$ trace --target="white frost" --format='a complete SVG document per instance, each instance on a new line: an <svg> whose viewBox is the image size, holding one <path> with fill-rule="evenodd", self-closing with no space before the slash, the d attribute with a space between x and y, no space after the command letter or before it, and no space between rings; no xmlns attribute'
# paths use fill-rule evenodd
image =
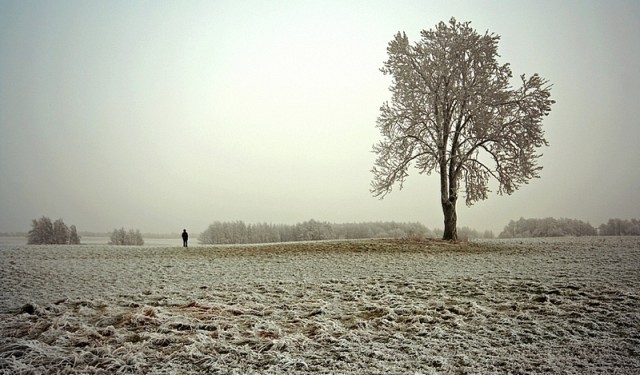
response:
<svg viewBox="0 0 640 375"><path fill-rule="evenodd" d="M482 245L375 241L220 248L127 248L104 246L0 246L0 373L383 373L387 374L477 373L637 373L640 368L640 238L596 238L484 241Z"/></svg>

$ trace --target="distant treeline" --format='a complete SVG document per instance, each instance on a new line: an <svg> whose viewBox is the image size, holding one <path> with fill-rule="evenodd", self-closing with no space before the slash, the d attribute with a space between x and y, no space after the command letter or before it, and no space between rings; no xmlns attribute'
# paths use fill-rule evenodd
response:
<svg viewBox="0 0 640 375"><path fill-rule="evenodd" d="M564 218L557 219L549 217L547 218L521 218L517 221L511 220L501 233L499 234L499 238L517 238L540 237L582 236L592 236L599 235L603 236L622 235L640 235L640 222L636 219L627 220L619 219L609 219L608 223L600 225L597 229L587 222L581 220Z"/></svg>
<svg viewBox="0 0 640 375"><path fill-rule="evenodd" d="M24 232L0 232L0 237L25 237L29 234L28 233Z"/></svg>
<svg viewBox="0 0 640 375"><path fill-rule="evenodd" d="M226 244L259 243L344 239L393 238L442 238L442 228L430 229L419 223L376 222L348 223L337 224L317 221L312 219L295 225L261 223L255 224L246 224L242 221L226 222L216 221L197 237L201 244ZM511 220L500 234L499 238L555 237L566 236L640 236L640 220L613 218L596 228L589 223L578 219L557 218L521 218L517 221ZM141 242L138 238L180 238L180 233L150 233L142 234L138 231L132 234L126 232L122 235L122 230L115 230L118 241L114 241L114 233L94 232L76 232L74 225L69 228L60 220L53 224L47 217L32 221L33 229L27 233L21 232L8 232L0 233L0 237L27 237L30 243L79 243L80 235L91 237L111 237L112 243L121 243L120 238L136 238L136 244ZM489 230L482 232L466 227L459 227L457 231L459 240L479 238L495 238L494 233Z"/></svg>
<svg viewBox="0 0 640 375"><path fill-rule="evenodd" d="M352 223L343 223L339 224L317 221L312 219L307 221L293 225L261 223L253 224L246 224L242 221L226 222L216 221L200 234L198 241L202 244L236 244L305 241L347 239L392 238L415 238L442 237L442 230L430 230L420 223L374 222ZM493 232L487 231L483 233L464 227L458 230L460 238L494 238Z"/></svg>
<svg viewBox="0 0 640 375"><path fill-rule="evenodd" d="M628 235L635 236L640 236L640 220L636 219L627 220L615 218L613 219L609 219L606 224L601 224L598 229L600 235L611 236L624 236Z"/></svg>
<svg viewBox="0 0 640 375"><path fill-rule="evenodd" d="M215 221L197 238L201 244L231 244L284 242L341 239L351 239L404 236L426 236L430 231L420 223L399 223L389 222L367 223L333 224L326 222L322 222L313 219L293 225L264 223L246 224L242 221L226 222Z"/></svg>

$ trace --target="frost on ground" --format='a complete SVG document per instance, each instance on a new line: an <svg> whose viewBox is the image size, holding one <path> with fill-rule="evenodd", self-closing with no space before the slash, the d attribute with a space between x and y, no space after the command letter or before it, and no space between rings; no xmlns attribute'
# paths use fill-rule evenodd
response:
<svg viewBox="0 0 640 375"><path fill-rule="evenodd" d="M120 373L176 374L181 373L333 373L410 374L544 373L571 374L600 373L635 374L640 372L640 237L628 238L568 238L531 241L485 241L479 244L452 244L435 241L412 242L386 240L273 245L252 247L148 248L96 246L5 246L0 248L0 373L22 374L43 373L95 374Z"/></svg>

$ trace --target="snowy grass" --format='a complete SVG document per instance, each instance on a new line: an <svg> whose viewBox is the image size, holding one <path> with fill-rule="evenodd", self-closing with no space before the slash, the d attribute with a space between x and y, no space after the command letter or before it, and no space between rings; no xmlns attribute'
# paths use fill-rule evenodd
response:
<svg viewBox="0 0 640 375"><path fill-rule="evenodd" d="M93 374L130 373L171 374L320 373L425 374L549 373L568 374L603 373L634 374L640 372L640 238L598 238L492 241L468 244L383 240L272 245L243 247L153 248L95 246L0 246L0 373L23 374L44 373Z"/></svg>

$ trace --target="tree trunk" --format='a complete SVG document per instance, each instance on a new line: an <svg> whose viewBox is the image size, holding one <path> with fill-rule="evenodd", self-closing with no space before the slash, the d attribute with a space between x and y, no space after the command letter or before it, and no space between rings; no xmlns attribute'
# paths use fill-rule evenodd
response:
<svg viewBox="0 0 640 375"><path fill-rule="evenodd" d="M443 240L450 240L454 241L457 240L457 223L456 204L456 200L457 200L455 196L452 196L448 199L442 199L442 205L444 217L444 229Z"/></svg>

